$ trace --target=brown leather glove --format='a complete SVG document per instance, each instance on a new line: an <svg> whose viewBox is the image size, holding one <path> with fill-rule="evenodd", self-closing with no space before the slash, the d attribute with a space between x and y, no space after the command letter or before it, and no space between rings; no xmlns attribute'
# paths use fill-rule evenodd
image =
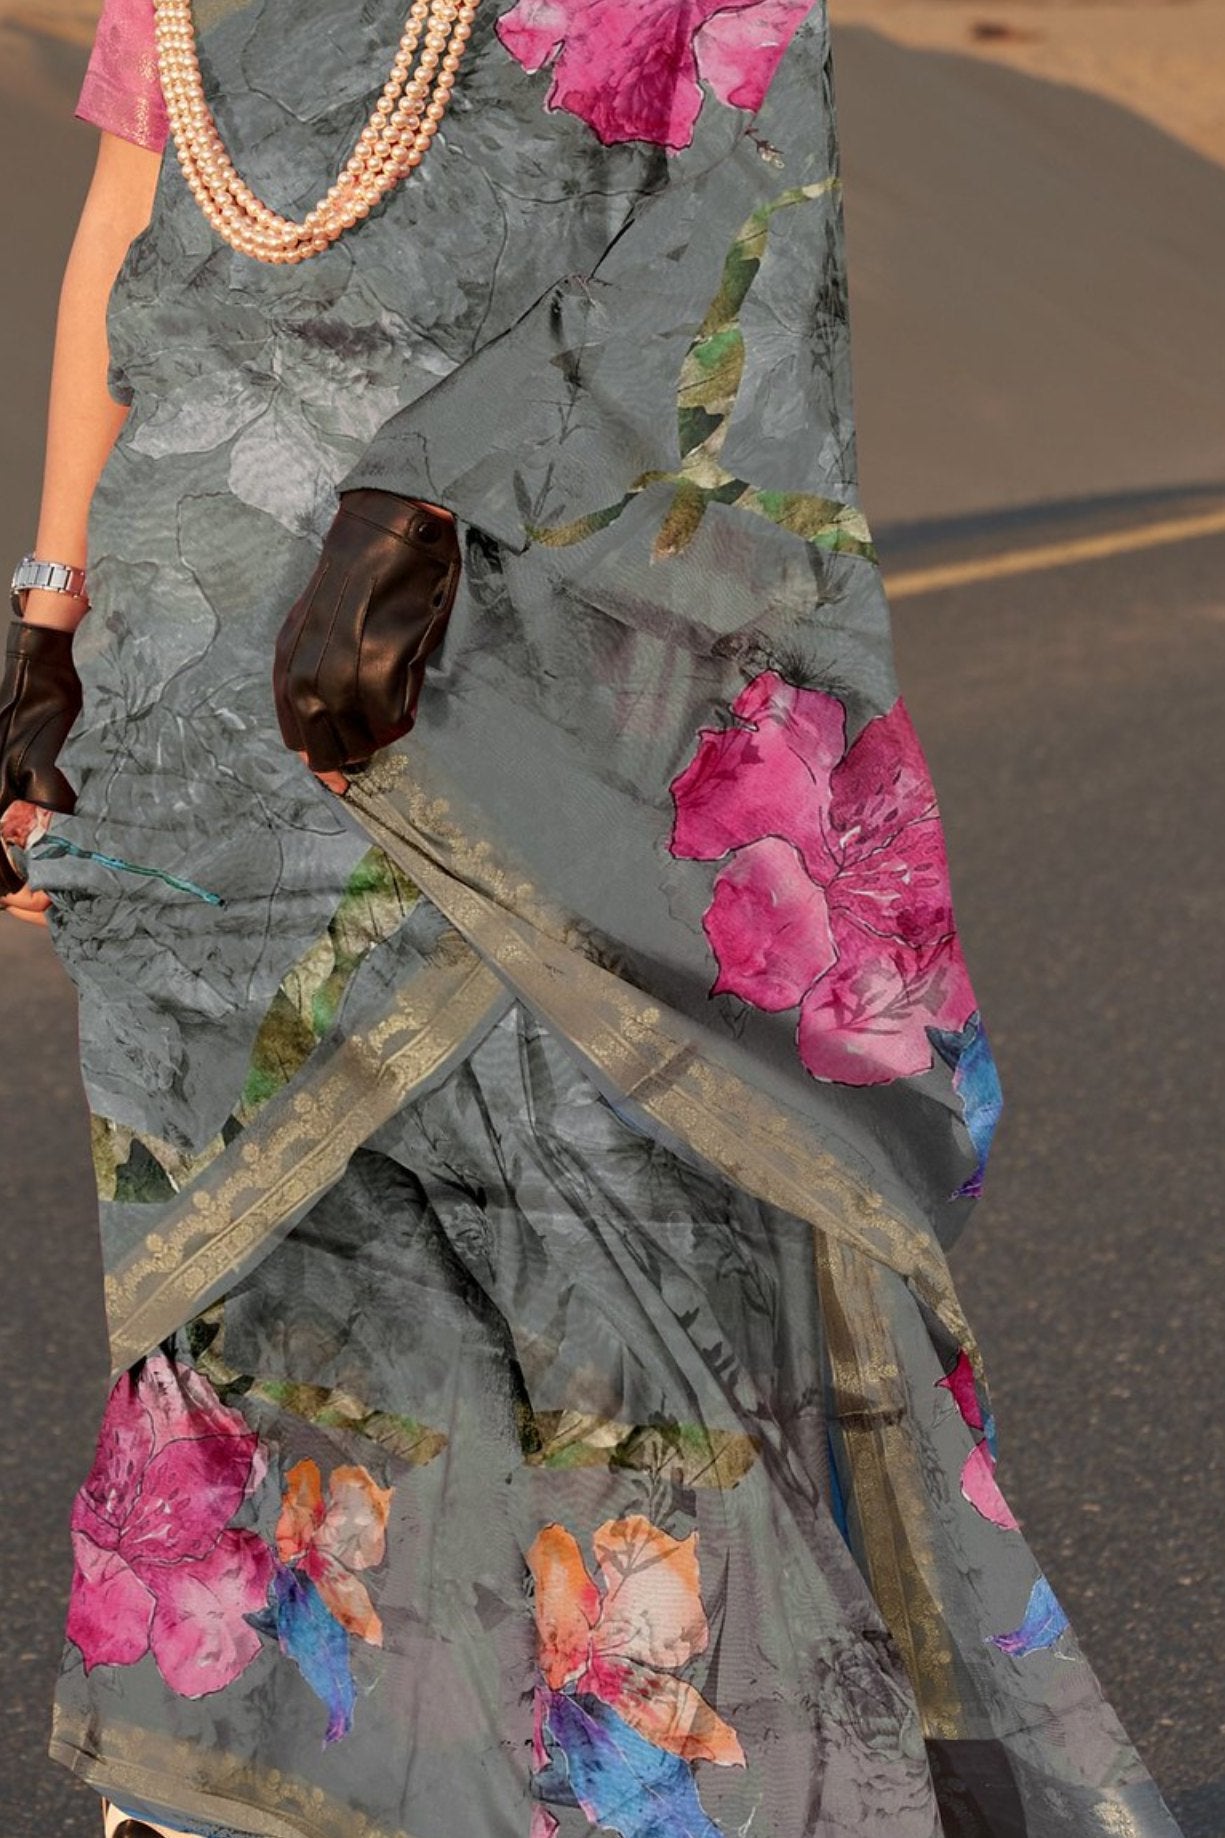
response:
<svg viewBox="0 0 1225 1838"><path fill-rule="evenodd" d="M398 494L362 487L344 492L314 573L287 616L276 641L273 688L282 739L293 751L304 751L313 771L332 771L356 768L413 727L427 659L442 639L458 587L462 563L455 521Z"/></svg>
<svg viewBox="0 0 1225 1838"><path fill-rule="evenodd" d="M70 815L75 808L76 794L55 760L82 706L82 690L72 658L73 633L69 631L15 621L10 626L3 676L0 680L0 820L13 804L23 801ZM0 847L0 893L16 893L24 883L16 873L6 851Z"/></svg>

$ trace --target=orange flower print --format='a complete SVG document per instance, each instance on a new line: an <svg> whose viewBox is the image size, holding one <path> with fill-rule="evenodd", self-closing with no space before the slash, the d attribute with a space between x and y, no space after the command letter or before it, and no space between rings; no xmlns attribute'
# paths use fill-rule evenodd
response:
<svg viewBox="0 0 1225 1838"><path fill-rule="evenodd" d="M341 1466L332 1471L325 1502L319 1468L313 1460L302 1459L289 1470L276 1532L277 1549L282 1562L310 1578L331 1615L350 1633L374 1645L382 1645L382 1625L365 1586L355 1572L378 1566L385 1556L385 1531L394 1488L380 1488L363 1466Z"/></svg>
<svg viewBox="0 0 1225 1838"><path fill-rule="evenodd" d="M590 1696L610 1708L643 1739L689 1763L701 1759L723 1764L746 1763L737 1733L678 1671L707 1647L710 1629L700 1596L696 1530L678 1541L638 1514L602 1523L592 1538L599 1580L590 1575L576 1539L562 1524L550 1523L537 1534L526 1557L534 1579L539 1665L549 1692Z"/></svg>

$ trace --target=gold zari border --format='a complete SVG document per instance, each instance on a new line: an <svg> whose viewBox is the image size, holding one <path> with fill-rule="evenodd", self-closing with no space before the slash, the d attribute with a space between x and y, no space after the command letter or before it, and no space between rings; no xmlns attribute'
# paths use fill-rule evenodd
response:
<svg viewBox="0 0 1225 1838"><path fill-rule="evenodd" d="M412 1838L405 1830L377 1824L313 1786L284 1773L227 1757L223 1752L139 1728L107 1724L103 1738L105 1755L96 1754L98 1732L93 1724L67 1715L60 1705L55 1706L49 1755L99 1792L122 1799L126 1791L136 1798L174 1809L179 1816L216 1824L236 1825L260 1838Z"/></svg>
<svg viewBox="0 0 1225 1838"><path fill-rule="evenodd" d="M932 1511L916 1453L913 1428L897 1356L897 1342L884 1313L882 1287L887 1280L880 1268L820 1231L813 1231L814 1259L831 1380L828 1414L831 1429L845 1456L837 1464L853 1545L879 1609L902 1654L919 1709L924 1737L956 1740L967 1734L946 1617L941 1604L939 1570L928 1532Z"/></svg>
<svg viewBox="0 0 1225 1838"><path fill-rule="evenodd" d="M117 1376L211 1300L217 1284L238 1271L287 1220L337 1180L353 1152L479 1029L505 1009L508 999L503 982L460 937L452 935L423 970L395 992L382 1016L344 1039L321 1066L311 1062L206 1169L128 1263L106 1277L106 1296L113 1374Z"/></svg>
<svg viewBox="0 0 1225 1838"><path fill-rule="evenodd" d="M883 1197L823 1146L818 1135L736 1074L710 1061L682 1018L585 956L574 935L556 936L553 915L539 905L532 888L511 880L488 846L464 837L466 849L480 852L479 879L496 891L491 897L441 864L428 838L389 792L411 805L416 794L406 777L403 760L392 754L351 786L349 799L371 836L486 959L494 964L530 1008L567 1038L622 1092L736 1184L894 1270L912 1285L977 1365L979 1353L956 1294L943 1252L933 1237L890 1210ZM445 839L447 805L435 800L428 810L429 829Z"/></svg>

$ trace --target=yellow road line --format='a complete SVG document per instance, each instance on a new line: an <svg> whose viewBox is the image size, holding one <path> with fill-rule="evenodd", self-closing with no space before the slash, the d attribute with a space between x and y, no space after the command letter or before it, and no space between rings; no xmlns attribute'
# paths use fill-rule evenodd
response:
<svg viewBox="0 0 1225 1838"><path fill-rule="evenodd" d="M1023 549L1009 550L953 564L915 569L883 576L887 596L894 599L960 585L1074 563L1225 532L1225 507L1211 512L1153 523L1144 526Z"/></svg>

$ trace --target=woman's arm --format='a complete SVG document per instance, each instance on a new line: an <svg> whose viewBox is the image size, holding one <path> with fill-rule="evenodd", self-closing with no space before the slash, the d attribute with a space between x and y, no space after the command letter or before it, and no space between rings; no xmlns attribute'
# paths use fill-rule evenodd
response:
<svg viewBox="0 0 1225 1838"><path fill-rule="evenodd" d="M34 552L45 559L85 566L88 511L96 482L128 411L107 390L109 359L105 321L110 292L130 243L149 221L162 154L103 129L95 169L67 261L59 298L50 390L41 505ZM86 613L87 602L77 597L35 588L24 595L24 624L72 632ZM0 909L29 922L45 923L48 896L24 886L12 888L12 869L0 872ZM0 799L0 836L22 844L39 814L37 807L10 796ZM11 728L15 713L1 689ZM3 738L12 746L11 730Z"/></svg>
<svg viewBox="0 0 1225 1838"><path fill-rule="evenodd" d="M38 556L81 566L86 562L86 528L90 501L99 475L128 411L107 390L108 353L104 318L112 286L131 241L148 224L162 155L112 133L102 130L96 165L65 269L59 300L50 390L42 497L35 546ZM32 590L25 597L27 622L74 629L87 608L81 599L44 590Z"/></svg>

